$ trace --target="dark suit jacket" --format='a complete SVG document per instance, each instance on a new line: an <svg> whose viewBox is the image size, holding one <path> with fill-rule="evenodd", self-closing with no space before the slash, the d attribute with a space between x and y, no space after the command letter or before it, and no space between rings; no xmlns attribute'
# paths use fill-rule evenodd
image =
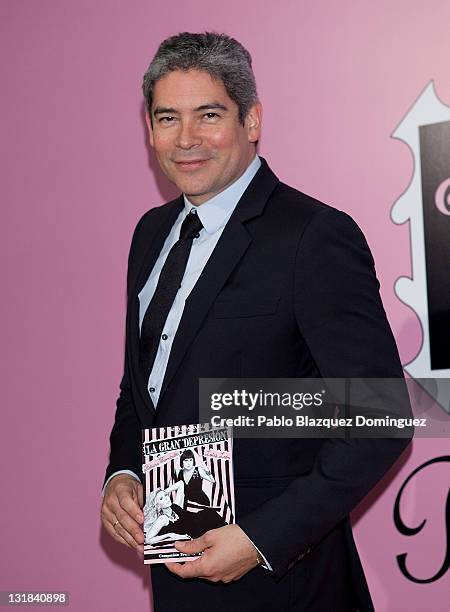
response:
<svg viewBox="0 0 450 612"><path fill-rule="evenodd" d="M348 215L319 202L278 181L265 160L239 202L189 298L173 344L156 413L139 370L138 295L183 204L182 197L147 212L136 226L129 257L125 368L111 439L111 455L106 478L116 470L129 469L141 474L141 428L198 422L198 378L253 377L403 377L395 343L381 301L372 257L362 232ZM271 610L270 596L276 609L309 610L372 610L370 597L350 530L348 515L402 452L409 440L237 439L234 446L237 521L272 564L273 574L259 567L237 583L219 586L200 581L180 582L161 567L152 570L156 610L174 609L173 592L180 592L177 610L189 609L185 600L193 601L192 609L257 610ZM208 606L198 608L198 598L206 598Z"/></svg>

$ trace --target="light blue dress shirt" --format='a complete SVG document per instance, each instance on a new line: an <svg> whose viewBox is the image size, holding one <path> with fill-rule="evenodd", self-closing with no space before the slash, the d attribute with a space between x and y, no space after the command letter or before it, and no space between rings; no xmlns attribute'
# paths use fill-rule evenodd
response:
<svg viewBox="0 0 450 612"><path fill-rule="evenodd" d="M177 218L163 245L162 249L146 283L139 294L139 327L141 327L144 316L154 294L162 268L170 250L179 238L181 226L186 216L191 210L195 209L203 225L203 229L200 233L199 237L194 239L182 281L166 320L153 366L149 376L148 385L148 390L156 409L174 338L181 320L186 300L193 289L216 245L230 217L246 189L261 165L260 158L256 155L245 171L237 180L224 190L200 205L196 206L190 203L188 199L184 194L184 207ZM112 474L105 484L105 488L111 478L120 473L125 473L131 475L140 480L136 474L128 470L121 470ZM272 568L260 552L268 569Z"/></svg>

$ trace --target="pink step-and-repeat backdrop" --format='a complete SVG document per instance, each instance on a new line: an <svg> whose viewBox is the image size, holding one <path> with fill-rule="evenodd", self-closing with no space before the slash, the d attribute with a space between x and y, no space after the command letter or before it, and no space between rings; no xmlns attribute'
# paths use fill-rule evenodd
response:
<svg viewBox="0 0 450 612"><path fill-rule="evenodd" d="M450 378L450 363L430 371L433 343L427 317L427 299L445 299L446 286L430 287L425 260L439 269L449 257L450 4L445 0L352 1L236 0L213 4L200 0L160 3L149 0L4 0L0 1L1 54L2 281L3 287L1 335L4 352L2 372L2 492L0 589L70 591L72 610L151 610L148 574L133 553L110 541L99 525L100 492L123 357L126 259L132 230L143 211L174 196L147 147L140 86L143 73L160 40L179 31L217 30L233 35L251 51L265 117L260 150L282 180L352 215L364 230L375 257L385 306L409 377L442 378L427 394L418 385L416 399L445 421L446 414L433 398L449 409L445 380ZM377 612L445 612L450 606L450 521L446 502L450 486L450 444L447 436L417 440L394 469L353 514L355 532ZM425 232L430 197L447 225L446 237ZM441 174L435 191L426 197L421 174L439 167ZM400 512L394 522L395 501Z"/></svg>

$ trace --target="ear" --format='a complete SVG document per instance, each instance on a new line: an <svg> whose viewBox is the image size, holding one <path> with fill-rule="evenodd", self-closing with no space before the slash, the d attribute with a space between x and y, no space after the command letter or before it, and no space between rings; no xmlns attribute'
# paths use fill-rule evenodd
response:
<svg viewBox="0 0 450 612"><path fill-rule="evenodd" d="M149 141L151 146L154 147L153 129L150 117L148 111L146 111L145 116L146 123L149 135Z"/></svg>
<svg viewBox="0 0 450 612"><path fill-rule="evenodd" d="M257 102L251 106L247 114L245 121L245 125L247 130L248 138L248 142L255 142L259 140L261 132L262 112L262 106L260 102Z"/></svg>

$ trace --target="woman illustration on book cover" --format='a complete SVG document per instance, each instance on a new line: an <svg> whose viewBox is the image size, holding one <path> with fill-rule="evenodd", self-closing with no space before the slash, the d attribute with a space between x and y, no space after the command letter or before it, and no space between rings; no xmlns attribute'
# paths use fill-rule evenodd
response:
<svg viewBox="0 0 450 612"><path fill-rule="evenodd" d="M196 461L194 453L191 449L187 449L180 455L180 464L181 468L178 473L177 480L184 482L185 508L188 501L205 506L210 506L210 500L203 490L203 480L213 483L215 482L214 478L209 470L203 465Z"/></svg>
<svg viewBox="0 0 450 612"><path fill-rule="evenodd" d="M218 513L211 509L205 509L198 512L190 512L184 509L184 482L180 480L170 485L165 489L158 488L151 492L144 507L144 521L145 543L151 545L170 540L190 539L198 537L208 530L224 526L226 523ZM171 492L175 492L175 501L172 503Z"/></svg>

